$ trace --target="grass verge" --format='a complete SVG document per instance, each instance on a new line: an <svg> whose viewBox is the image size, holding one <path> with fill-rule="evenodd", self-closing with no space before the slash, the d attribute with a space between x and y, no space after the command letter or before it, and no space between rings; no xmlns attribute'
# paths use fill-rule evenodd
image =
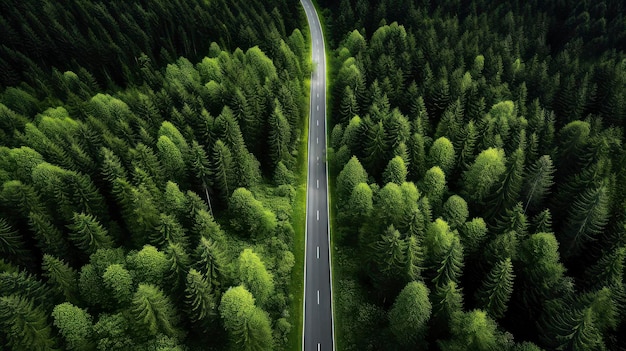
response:
<svg viewBox="0 0 626 351"><path fill-rule="evenodd" d="M295 262L291 277L289 289L291 296L291 301L290 312L292 328L288 336L287 349L295 351L302 350L303 302L304 263L306 212L307 167L308 153L308 124L310 81L305 81L305 87L307 94L307 99L305 104L307 117L302 122L300 141L296 170L296 195L293 210L292 223L295 233L293 245L293 251Z"/></svg>

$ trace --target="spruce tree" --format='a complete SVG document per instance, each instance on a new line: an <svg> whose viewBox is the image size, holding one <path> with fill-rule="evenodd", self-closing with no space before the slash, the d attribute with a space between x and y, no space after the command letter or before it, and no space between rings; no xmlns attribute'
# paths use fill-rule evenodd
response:
<svg viewBox="0 0 626 351"><path fill-rule="evenodd" d="M513 282L514 278L513 267L510 257L506 259L498 262L491 270L476 294L478 303L490 316L496 319L502 318L507 309L507 305L511 297L513 289Z"/></svg>

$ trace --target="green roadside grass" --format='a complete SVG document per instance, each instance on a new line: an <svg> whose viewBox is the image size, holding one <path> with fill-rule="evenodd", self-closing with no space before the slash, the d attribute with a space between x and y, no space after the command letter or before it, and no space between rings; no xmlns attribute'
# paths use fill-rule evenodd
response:
<svg viewBox="0 0 626 351"><path fill-rule="evenodd" d="M296 195L293 207L292 225L294 229L295 235L293 243L293 252L295 260L294 267L292 271L289 289L291 297L290 313L292 328L289 334L286 349L295 351L302 350L303 304L304 274L305 236L306 214L307 165L308 155L308 120L310 93L310 80L307 80L304 85L307 92L305 105L306 107L305 115L307 116L301 123L301 129L300 142L296 170Z"/></svg>

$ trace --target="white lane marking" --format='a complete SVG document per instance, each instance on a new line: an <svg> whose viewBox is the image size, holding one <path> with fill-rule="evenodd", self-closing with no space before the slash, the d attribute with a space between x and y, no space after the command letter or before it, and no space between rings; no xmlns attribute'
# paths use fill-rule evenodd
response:
<svg viewBox="0 0 626 351"><path fill-rule="evenodd" d="M318 127L319 125L319 120L316 120L316 123Z"/></svg>
<svg viewBox="0 0 626 351"><path fill-rule="evenodd" d="M319 93L315 94L317 95L317 98L319 98Z"/></svg>
<svg viewBox="0 0 626 351"><path fill-rule="evenodd" d="M317 246L317 259L319 259L319 246Z"/></svg>
<svg viewBox="0 0 626 351"><path fill-rule="evenodd" d="M317 110L318 112L319 110L319 105L316 106Z"/></svg>
<svg viewBox="0 0 626 351"><path fill-rule="evenodd" d="M317 210L317 219L319 222L319 210Z"/></svg>
<svg viewBox="0 0 626 351"><path fill-rule="evenodd" d="M320 297L319 290L317 290L317 303L319 306L320 302Z"/></svg>
<svg viewBox="0 0 626 351"><path fill-rule="evenodd" d="M319 139L320 138L316 137L316 144L319 144Z"/></svg>
<svg viewBox="0 0 626 351"><path fill-rule="evenodd" d="M317 345L317 347L318 345L317 350L320 351L320 348L321 346L319 342Z"/></svg>
<svg viewBox="0 0 626 351"><path fill-rule="evenodd" d="M319 156L318 157L317 155L316 160L319 161Z"/></svg>
<svg viewBox="0 0 626 351"><path fill-rule="evenodd" d="M319 179L317 179L317 187L319 190Z"/></svg>

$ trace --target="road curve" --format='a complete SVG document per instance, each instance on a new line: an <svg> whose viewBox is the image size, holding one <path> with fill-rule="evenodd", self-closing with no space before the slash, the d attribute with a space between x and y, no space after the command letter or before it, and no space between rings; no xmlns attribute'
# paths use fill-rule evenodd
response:
<svg viewBox="0 0 626 351"><path fill-rule="evenodd" d="M311 35L313 70L311 77L309 127L308 156L307 197L306 209L304 286L303 351L335 351L334 328L332 305L332 281L330 255L330 235L328 201L328 179L326 157L326 65L324 41L321 25L317 14L311 0L300 0L306 13Z"/></svg>

